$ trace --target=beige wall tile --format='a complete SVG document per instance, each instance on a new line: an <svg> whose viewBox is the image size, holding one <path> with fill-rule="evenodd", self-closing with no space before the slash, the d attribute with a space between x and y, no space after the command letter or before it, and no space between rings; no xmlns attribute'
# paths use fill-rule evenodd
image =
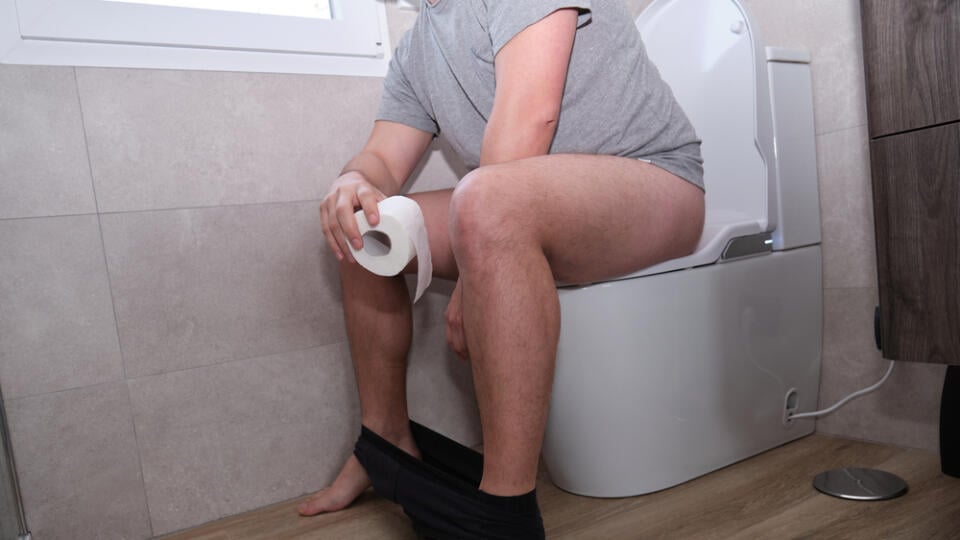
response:
<svg viewBox="0 0 960 540"><path fill-rule="evenodd" d="M472 379L470 363L459 358L448 347L445 336L445 323L441 316L438 324L424 325L415 325L414 341L409 359L408 380L408 395L410 415L415 420L468 446L475 446L481 442L479 416ZM450 295L436 295L435 300L445 307Z"/></svg>
<svg viewBox="0 0 960 540"><path fill-rule="evenodd" d="M314 347L345 340L335 259L324 248L315 203L306 202L103 215L102 219L108 261L111 274L127 377L133 377Z"/></svg>
<svg viewBox="0 0 960 540"><path fill-rule="evenodd" d="M764 45L806 49L810 52L814 100L816 133L825 133L866 124L866 103L858 2L854 0L744 0L744 4L757 27Z"/></svg>
<svg viewBox="0 0 960 540"><path fill-rule="evenodd" d="M0 221L0 364L0 376L7 399L119 380L123 375L115 322L97 217L89 215Z"/></svg>
<svg viewBox="0 0 960 540"><path fill-rule="evenodd" d="M78 68L79 89L86 120L91 161L100 209L106 212L314 199L320 195L350 157L361 147L371 128L382 85L382 79L273 74Z"/></svg>
<svg viewBox="0 0 960 540"><path fill-rule="evenodd" d="M330 483L349 454L360 431L359 403L347 348L343 343L329 346L130 380L129 387L141 453L149 507L155 534L161 534L311 492Z"/></svg>
<svg viewBox="0 0 960 540"><path fill-rule="evenodd" d="M126 386L121 382L7 401L11 433L23 495L27 520L34 537L39 540L119 538L142 539L151 536L141 473Z"/></svg>
<svg viewBox="0 0 960 540"><path fill-rule="evenodd" d="M0 218L8 218L90 213L96 210L86 153L74 68L0 65L0 179Z"/></svg>
<svg viewBox="0 0 960 540"><path fill-rule="evenodd" d="M412 26L418 14L418 9L400 9L395 1L385 1L387 13L388 23L388 29L391 45L395 49L403 34Z"/></svg>
<svg viewBox="0 0 960 540"><path fill-rule="evenodd" d="M453 188L459 179L466 175L468 170L443 137L439 137L430 148L424 159L411 175L410 181L404 187L404 192L417 192Z"/></svg>
<svg viewBox="0 0 960 540"><path fill-rule="evenodd" d="M834 413L817 420L817 430L824 433L936 451L938 447L939 404L946 366L904 362L898 362L888 382L875 392L854 400ZM875 287L874 288L826 289L824 301L825 316L823 361L821 373L820 407L829 406L855 391L873 384L881 378L888 365L875 346L873 334L873 313L878 301Z"/></svg>
<svg viewBox="0 0 960 540"><path fill-rule="evenodd" d="M15 103L16 109L0 109L4 124L23 125L28 148L23 155L10 153L19 147L0 138L0 171L60 167L67 171L44 180L5 184L19 200L0 192L0 218L10 217L4 203L36 213L94 212L93 183L97 185L121 325L129 388L101 385L12 401L18 453L34 455L23 463L30 521L38 538L145 538L151 534L138 458L145 462L149 501L158 534L319 489L330 482L350 451L358 431L359 410L343 327L335 264L322 244L314 202L257 204L320 198L347 159L360 148L370 129L382 83L380 79L83 68L27 68L0 67L0 104ZM124 375L97 216L0 222L0 281L1 376L8 399L116 380ZM421 419L470 444L480 438L467 365L445 365L442 317L450 289L440 282L417 308L417 326L431 329L416 341L412 385ZM412 191L451 187L463 170L441 141L407 188ZM78 81L88 127L95 182L90 179L79 114ZM137 455L126 392L131 392L141 439ZM400 32L413 21L409 11L398 15L391 6L391 27ZM75 130L80 157L69 162L62 147ZM237 204L241 206L153 212L143 210ZM117 426L121 412L128 427L124 434ZM44 129L59 125L52 139ZM102 471L105 460L118 470Z"/></svg>
<svg viewBox="0 0 960 540"><path fill-rule="evenodd" d="M818 172L820 185L822 238L824 258L824 288L849 287L875 287L877 282L875 242L868 138L866 125L817 136Z"/></svg>
<svg viewBox="0 0 960 540"><path fill-rule="evenodd" d="M635 17L639 15L653 0L625 0L625 4L626 4L628 8Z"/></svg>
<svg viewBox="0 0 960 540"><path fill-rule="evenodd" d="M445 324L445 311L456 282L435 277L419 301L413 305L414 328L415 332L432 327ZM406 276L409 291L414 291L416 286L415 275Z"/></svg>

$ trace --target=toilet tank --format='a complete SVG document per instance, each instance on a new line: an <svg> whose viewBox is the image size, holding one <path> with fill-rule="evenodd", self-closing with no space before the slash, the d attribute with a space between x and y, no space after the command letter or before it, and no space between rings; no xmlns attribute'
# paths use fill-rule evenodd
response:
<svg viewBox="0 0 960 540"><path fill-rule="evenodd" d="M821 243L820 213L812 91L809 54L803 51L771 47L766 47L766 53L771 101L771 109L775 135L774 140L776 163L776 190L778 194L778 209L779 223L772 236L773 250L787 250Z"/></svg>

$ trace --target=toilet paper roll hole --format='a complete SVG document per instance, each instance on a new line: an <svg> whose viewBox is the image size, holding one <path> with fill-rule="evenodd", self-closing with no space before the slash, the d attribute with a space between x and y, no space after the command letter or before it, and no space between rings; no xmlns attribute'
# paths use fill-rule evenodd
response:
<svg viewBox="0 0 960 540"><path fill-rule="evenodd" d="M376 257L383 256L389 253L391 249L391 241L389 236L379 231L372 230L362 234L363 242L363 250L370 255Z"/></svg>

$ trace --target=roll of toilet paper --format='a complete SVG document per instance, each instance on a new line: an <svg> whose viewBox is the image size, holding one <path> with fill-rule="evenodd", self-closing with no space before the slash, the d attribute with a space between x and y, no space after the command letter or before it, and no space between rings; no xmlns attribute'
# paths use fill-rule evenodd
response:
<svg viewBox="0 0 960 540"><path fill-rule="evenodd" d="M359 251L350 246L351 251L356 261L372 273L383 276L393 276L401 273L413 258L417 256L417 286L414 298L414 303L420 298L432 279L432 263L427 232L422 212L418 204L410 198L399 196L392 196L378 203L380 220L376 226L370 226L362 210L357 211L355 215L363 241L363 246Z"/></svg>

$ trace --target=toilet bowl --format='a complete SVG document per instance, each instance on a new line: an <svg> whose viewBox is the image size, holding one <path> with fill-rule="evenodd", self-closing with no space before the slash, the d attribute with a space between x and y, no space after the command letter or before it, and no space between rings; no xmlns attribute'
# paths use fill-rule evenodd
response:
<svg viewBox="0 0 960 540"><path fill-rule="evenodd" d="M601 497L631 496L665 489L813 432L813 423L787 420L786 411L814 407L818 401L822 308L820 226L809 55L802 51L762 47L757 31L738 0L656 0L636 19L648 52L702 138L707 195L705 228L695 253L614 280L559 289L562 320L553 392L543 450L544 462L555 485L572 493Z"/></svg>

